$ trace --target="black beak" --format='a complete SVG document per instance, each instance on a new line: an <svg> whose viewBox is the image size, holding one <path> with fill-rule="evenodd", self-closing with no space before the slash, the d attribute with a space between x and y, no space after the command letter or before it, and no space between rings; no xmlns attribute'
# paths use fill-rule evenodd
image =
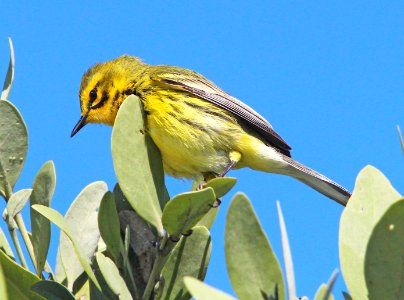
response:
<svg viewBox="0 0 404 300"><path fill-rule="evenodd" d="M88 112L86 115L80 117L79 121L77 123L73 129L71 133L71 136L69 137L72 137L82 128L86 125L86 120L88 116Z"/></svg>

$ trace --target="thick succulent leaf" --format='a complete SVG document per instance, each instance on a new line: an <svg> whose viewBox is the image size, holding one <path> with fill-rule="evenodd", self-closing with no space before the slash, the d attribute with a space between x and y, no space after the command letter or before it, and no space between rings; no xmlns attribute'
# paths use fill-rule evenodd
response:
<svg viewBox="0 0 404 300"><path fill-rule="evenodd" d="M333 295L331 294L328 296L326 296L326 295L328 288L326 284L321 284L315 295L314 300L333 300L335 299Z"/></svg>
<svg viewBox="0 0 404 300"><path fill-rule="evenodd" d="M2 229L0 227L0 251L2 251L9 256L9 257L14 258L14 255L5 235Z"/></svg>
<svg viewBox="0 0 404 300"><path fill-rule="evenodd" d="M35 267L37 274L42 274L45 264L50 242L51 230L51 226L49 220L31 208L30 213L31 218L32 242L37 265ZM30 202L31 206L37 204L49 207L54 193L56 182L56 174L54 165L52 161L48 161L41 168L36 176L32 187L33 191L30 198Z"/></svg>
<svg viewBox="0 0 404 300"><path fill-rule="evenodd" d="M83 189L71 205L64 218L72 236L77 237L76 241L83 252L81 253L88 258L92 258L94 255L99 241L100 235L98 227L98 211L100 203L103 197L108 190L107 185L103 182L93 182ZM61 259L68 281L68 287L71 288L72 284L80 275L83 271L82 264L76 258L74 254L75 250L71 243L70 239L65 236L62 232L60 236L59 248Z"/></svg>
<svg viewBox="0 0 404 300"><path fill-rule="evenodd" d="M118 269L111 259L107 258L102 253L98 252L96 254L96 259L101 272L106 282L109 287L119 299L126 300L131 300L132 298L130 293L122 277L121 277Z"/></svg>
<svg viewBox="0 0 404 300"><path fill-rule="evenodd" d="M215 194L216 198L220 198L227 194L236 183L236 178L226 177L222 177L224 178L215 178L211 180L206 183L205 187L210 187L214 189ZM210 229L213 224L217 214L219 210L219 206L218 206L214 209L212 209L208 211L198 223L197 225L200 226L204 226L209 229Z"/></svg>
<svg viewBox="0 0 404 300"><path fill-rule="evenodd" d="M219 177L210 180L206 183L204 187L209 187L213 188L216 198L221 198L229 192L233 187L236 184L237 180L236 178L228 177Z"/></svg>
<svg viewBox="0 0 404 300"><path fill-rule="evenodd" d="M81 243L76 242L81 235L74 235L66 221L60 213L55 210L45 206L39 205L34 205L31 207L40 213L47 218L62 230L64 233L70 240L72 244L75 254L71 254L76 260L78 259L82 267L88 276L100 290L100 286L93 272L92 271L90 258L86 254L86 253L81 247ZM71 290L73 282L69 282L69 276L68 279L68 286ZM66 272L68 267L63 262ZM70 259L73 261L73 258Z"/></svg>
<svg viewBox="0 0 404 300"><path fill-rule="evenodd" d="M0 299L9 300L6 283L6 279L3 270L1 263L0 266Z"/></svg>
<svg viewBox="0 0 404 300"><path fill-rule="evenodd" d="M161 237L163 234L163 227L161 221L162 209L169 198L164 182L164 176L162 162L160 153L150 137L145 130L145 123L143 109L140 101L138 97L132 95L127 98L119 109L114 125L112 135L112 153L115 172L121 189L129 202L137 213L148 222L155 227Z"/></svg>
<svg viewBox="0 0 404 300"><path fill-rule="evenodd" d="M14 186L22 170L26 157L28 146L28 134L26 126L18 110L13 104L6 100L2 100L0 103L0 195L6 196L6 194L9 194Z"/></svg>
<svg viewBox="0 0 404 300"><path fill-rule="evenodd" d="M202 218L212 207L216 199L214 192L212 188L207 188L199 191L182 193L176 196L168 202L163 212L162 221L164 228L171 236L176 237L180 236L182 234L187 234Z"/></svg>
<svg viewBox="0 0 404 300"><path fill-rule="evenodd" d="M294 272L292 257L289 242L286 226L279 201L277 201L277 207L280 226L282 245L286 277L287 285L287 293L289 299L293 300L297 298L296 293L295 279Z"/></svg>
<svg viewBox="0 0 404 300"><path fill-rule="evenodd" d="M233 287L236 293L240 299L262 299L263 295L276 299L276 285L278 292L278 299L285 300L285 290L280 265L260 224L247 197L243 194L239 193L232 199L227 216L225 234L225 250L228 273Z"/></svg>
<svg viewBox="0 0 404 300"><path fill-rule="evenodd" d="M317 291L316 296L315 294L314 300L334 300L334 296L331 293L332 290L336 280L337 279L338 271L335 270L331 276L331 277L328 283L326 284L322 284Z"/></svg>
<svg viewBox="0 0 404 300"><path fill-rule="evenodd" d="M118 213L119 212L123 210L129 210L133 211L133 209L129 202L127 200L125 196L120 188L119 184L117 183L114 187L113 191L113 195L115 202Z"/></svg>
<svg viewBox="0 0 404 300"><path fill-rule="evenodd" d="M210 230L213 224L217 214L218 214L219 210L220 207L218 206L216 207L214 207L208 211L196 225L197 226L203 226Z"/></svg>
<svg viewBox="0 0 404 300"><path fill-rule="evenodd" d="M107 192L104 196L101 202L98 215L98 224L101 236L103 240L107 246L108 251L112 256L114 258L115 262L119 262L120 252L120 246L121 242L120 233L120 225L119 218L114 199L112 192Z"/></svg>
<svg viewBox="0 0 404 300"><path fill-rule="evenodd" d="M404 299L404 267L403 263L404 259L404 199L401 199L390 206L373 229L367 246L365 258L365 276L367 287L369 292L368 299Z"/></svg>
<svg viewBox="0 0 404 300"><path fill-rule="evenodd" d="M30 289L32 285L41 279L35 275L27 270L23 268L11 259L2 251L0 251L0 264L3 270L8 297L9 299L28 300L43 300L43 298L37 295L33 292Z"/></svg>
<svg viewBox="0 0 404 300"><path fill-rule="evenodd" d="M81 286L81 287L74 290L74 293L75 299L81 300L85 300L98 299L96 298L92 298L93 295L91 295L90 290L90 282L92 281L87 278ZM98 288L93 289L96 290L100 293L102 292L97 289Z"/></svg>
<svg viewBox="0 0 404 300"><path fill-rule="evenodd" d="M193 228L193 231L191 235L187 237L182 237L173 250L162 271L163 285L163 289L161 299L169 300L170 299L180 300L190 299L190 295L185 287L183 280L183 276L189 276L203 280L206 274L208 264L210 259L211 247L211 240L209 232L206 228L197 226Z"/></svg>
<svg viewBox="0 0 404 300"><path fill-rule="evenodd" d="M58 249L56 257L56 264L55 269L54 278L57 282L61 283L65 281L67 277L63 266L62 261L60 257L60 249Z"/></svg>
<svg viewBox="0 0 404 300"><path fill-rule="evenodd" d="M194 299L199 300L213 300L211 299L220 300L236 300L236 299L229 295L219 290L208 285L197 279L187 276L185 277L184 278L184 282L187 289Z"/></svg>
<svg viewBox="0 0 404 300"><path fill-rule="evenodd" d="M11 38L9 38L10 54L10 59L8 68L5 80L4 82L0 99L8 99L11 89L14 78L14 72L15 58L13 44Z"/></svg>
<svg viewBox="0 0 404 300"><path fill-rule="evenodd" d="M32 192L32 189L24 189L12 194L7 204L7 212L8 216L12 221L16 215L21 211L27 202Z"/></svg>
<svg viewBox="0 0 404 300"><path fill-rule="evenodd" d="M342 273L350 293L353 299L366 299L368 294L365 280L364 267L366 248L374 227L379 221L389 207L396 201L401 198L400 194L393 188L387 178L378 170L371 166L366 166L359 174L357 178L353 194L342 214L340 222L339 239L339 251Z"/></svg>
<svg viewBox="0 0 404 300"><path fill-rule="evenodd" d="M51 300L75 300L75 298L73 294L64 286L57 282L48 280L37 281L33 286L32 284L31 290L40 295L46 299Z"/></svg>

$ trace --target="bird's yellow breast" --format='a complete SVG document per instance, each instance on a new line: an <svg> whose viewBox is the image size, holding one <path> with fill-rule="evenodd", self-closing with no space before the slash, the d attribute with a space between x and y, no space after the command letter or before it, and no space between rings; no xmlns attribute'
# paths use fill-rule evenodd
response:
<svg viewBox="0 0 404 300"><path fill-rule="evenodd" d="M202 173L221 173L229 162L229 152L234 150L234 146L244 133L234 116L222 109L204 100L183 92L178 92L159 90L143 97L144 107L147 117L148 132L160 150L162 155L164 167L167 173L176 177L183 177L190 178Z"/></svg>

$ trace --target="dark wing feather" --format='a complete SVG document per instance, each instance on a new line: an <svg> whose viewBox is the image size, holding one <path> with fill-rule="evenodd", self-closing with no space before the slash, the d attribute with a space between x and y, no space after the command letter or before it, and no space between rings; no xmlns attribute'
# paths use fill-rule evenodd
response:
<svg viewBox="0 0 404 300"><path fill-rule="evenodd" d="M231 96L222 90L213 83L201 75L195 72L181 68L164 66L164 72L153 72L151 79L170 86L173 88L181 89L208 101L225 109L244 121L264 139L272 146L276 148L282 153L290 157L290 152L291 148L274 130L268 121L251 108L237 99Z"/></svg>

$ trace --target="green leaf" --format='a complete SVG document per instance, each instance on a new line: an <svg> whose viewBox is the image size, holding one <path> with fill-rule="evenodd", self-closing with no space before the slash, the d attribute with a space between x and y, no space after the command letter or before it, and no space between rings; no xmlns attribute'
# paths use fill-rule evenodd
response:
<svg viewBox="0 0 404 300"><path fill-rule="evenodd" d="M10 59L8 68L5 80L4 82L0 99L8 99L11 89L14 78L14 72L15 58L13 44L11 39L9 36L10 55Z"/></svg>
<svg viewBox="0 0 404 300"><path fill-rule="evenodd" d="M94 182L85 187L75 199L64 217L66 223L73 237L81 237L75 239L83 253L82 254L88 258L92 258L94 255L99 241L100 235L98 227L98 211L102 198L108 190L107 185L103 182ZM73 283L80 275L83 271L83 266L76 258L74 254L75 251L71 244L70 240L63 234L60 235L59 249L62 263L67 276L68 283L68 287L71 288Z"/></svg>
<svg viewBox="0 0 404 300"><path fill-rule="evenodd" d="M96 259L101 272L109 288L113 291L115 295L119 296L119 299L126 300L131 300L132 298L130 293L123 279L120 275L118 268L115 265L112 260L106 257L102 253L98 252L96 254Z"/></svg>
<svg viewBox="0 0 404 300"><path fill-rule="evenodd" d="M0 264L3 271L6 284L7 293L10 300L16 299L21 300L43 300L43 298L37 295L30 290L32 285L40 280L37 276L27 270L23 268L11 259L2 251L0 251Z"/></svg>
<svg viewBox="0 0 404 300"><path fill-rule="evenodd" d="M66 280L67 276L63 266L62 261L60 255L60 247L57 252L56 259L56 263L54 277L57 282L62 283Z"/></svg>
<svg viewBox="0 0 404 300"><path fill-rule="evenodd" d="M316 296L315 294L314 300L334 300L334 296L331 293L333 287L337 278L338 272L339 271L334 271L332 274L330 279L328 283L326 284L322 284L317 291Z"/></svg>
<svg viewBox="0 0 404 300"><path fill-rule="evenodd" d="M205 184L204 188L210 187L214 190L216 198L221 198L231 190L235 184L236 184L237 180L236 178L228 177L219 177L210 180Z"/></svg>
<svg viewBox="0 0 404 300"><path fill-rule="evenodd" d="M326 297L326 293L328 288L326 284L321 284L315 295L314 300L334 300L334 296L332 294Z"/></svg>
<svg viewBox="0 0 404 300"><path fill-rule="evenodd" d="M292 257L286 227L279 201L276 202L277 206L278 214L280 226L282 245L286 276L287 284L287 290L289 299L297 299L296 292L295 280L294 271Z"/></svg>
<svg viewBox="0 0 404 300"><path fill-rule="evenodd" d="M199 191L182 193L176 196L168 202L163 212L162 221L165 230L173 237L178 237L182 234L187 234L202 218L212 207L216 199L214 192L212 188L207 188Z"/></svg>
<svg viewBox="0 0 404 300"><path fill-rule="evenodd" d="M145 131L145 122L143 110L141 103L138 97L132 95L125 100L119 110L114 125L112 133L112 154L115 171L120 187L129 202L137 213L148 222L155 227L161 237L163 234L163 227L161 223L162 209L169 198L164 183L164 176L162 162L160 153L150 137Z"/></svg>
<svg viewBox="0 0 404 300"><path fill-rule="evenodd" d="M367 247L365 258L365 276L367 287L369 292L368 299L404 299L404 267L403 263L404 259L404 198L391 205L381 218L372 231Z"/></svg>
<svg viewBox="0 0 404 300"><path fill-rule="evenodd" d="M213 224L217 214L218 214L219 210L220 207L218 206L216 207L214 207L208 211L196 225L199 226L203 226L209 229L211 228Z"/></svg>
<svg viewBox="0 0 404 300"><path fill-rule="evenodd" d="M183 276L189 276L203 280L206 274L208 264L210 259L211 247L211 240L209 232L205 227L198 227L194 227L192 234L187 237L182 237L173 250L168 259L162 271L163 285L163 289L161 298L166 300L173 299L178 300L191 298L185 287L183 280Z"/></svg>
<svg viewBox="0 0 404 300"><path fill-rule="evenodd" d="M230 205L226 221L225 238L225 250L228 273L233 287L236 293L240 299L262 299L264 295L276 299L276 285L278 292L278 299L285 300L285 288L279 263L261 226L248 199L244 194L238 193L233 199Z"/></svg>
<svg viewBox="0 0 404 300"><path fill-rule="evenodd" d="M24 189L12 194L12 195L7 203L7 209L8 219L9 217L12 221L16 215L21 212L21 211L27 202L32 192L32 189Z"/></svg>
<svg viewBox="0 0 404 300"><path fill-rule="evenodd" d="M9 299L7 291L6 283L6 279L4 275L3 269L1 263L0 265L0 299L7 300ZM1 253L1 249L0 251Z"/></svg>
<svg viewBox="0 0 404 300"><path fill-rule="evenodd" d="M51 208L40 205L34 205L31 207L40 213L51 221L57 226L65 233L72 243L75 253L87 275L100 290L100 286L91 268L91 262L89 258L84 251L80 248L80 244L77 242L76 237L80 237L80 235L74 235L70 229L66 221L60 213L55 210L51 209ZM67 270L66 265L64 265L66 270ZM71 285L74 283L72 282L69 284Z"/></svg>
<svg viewBox="0 0 404 300"><path fill-rule="evenodd" d="M120 246L121 242L120 233L120 227L119 218L114 199L112 192L107 192L104 196L101 202L98 215L98 223L101 236L107 246L107 249L117 263L119 261L120 253Z"/></svg>
<svg viewBox="0 0 404 300"><path fill-rule="evenodd" d="M119 184L117 183L114 187L113 191L113 195L118 213L122 211L123 210L128 210L133 211L133 209L129 202L127 200L125 196L120 188Z"/></svg>
<svg viewBox="0 0 404 300"><path fill-rule="evenodd" d="M51 230L51 226L49 220L45 218L40 214L31 208L30 210L32 234L32 243L37 264L35 268L38 275L42 274L45 264L50 242ZM56 177L54 165L52 161L47 161L42 167L36 176L32 187L33 191L30 198L30 205L40 204L49 207L54 193L56 182Z"/></svg>
<svg viewBox="0 0 404 300"><path fill-rule="evenodd" d="M387 178L378 170L371 166L366 166L359 174L357 178L353 194L342 214L340 222L339 239L339 250L342 274L353 299L366 299L368 294L366 286L364 270L365 254L367 245L374 227L389 207L401 197L399 193L393 188Z"/></svg>
<svg viewBox="0 0 404 300"><path fill-rule="evenodd" d="M2 251L9 256L9 257L14 258L14 255L10 246L4 233L2 229L0 227L0 251Z"/></svg>
<svg viewBox="0 0 404 300"><path fill-rule="evenodd" d="M0 103L0 195L2 195L6 198L8 194L11 194L11 191L15 184L22 170L26 157L28 145L28 135L26 126L18 110L13 104L6 100L2 100Z"/></svg>
<svg viewBox="0 0 404 300"><path fill-rule="evenodd" d="M403 153L404 155L404 140L399 126L397 126L398 133L401 147Z"/></svg>
<svg viewBox="0 0 404 300"><path fill-rule="evenodd" d="M187 276L185 277L184 278L184 282L186 287L195 300L201 300L236 300L236 299L229 295L219 290L208 285L197 279Z"/></svg>
<svg viewBox="0 0 404 300"><path fill-rule="evenodd" d="M91 295L91 289L90 284L91 282L92 281L87 278L83 281L85 282L81 284L81 286L75 289L74 292L75 299L82 300L100 299L100 300L104 298L98 297L100 298L95 298L94 295ZM101 294L101 290L100 292L92 283L91 286L92 286L94 291L96 291L100 294Z"/></svg>
<svg viewBox="0 0 404 300"><path fill-rule="evenodd" d="M342 293L345 300L353 300L351 296L346 292L343 291Z"/></svg>
<svg viewBox="0 0 404 300"><path fill-rule="evenodd" d="M235 178L228 177L224 177L222 178L215 178L207 182L208 183L204 186L206 187L210 187L214 189L215 194L216 198L220 198L222 197L229 192L232 187L236 184L237 179ZM219 211L219 206L218 206L214 209L212 209L208 211L198 223L197 225L200 226L204 226L209 229L211 228L213 224L217 214Z"/></svg>
<svg viewBox="0 0 404 300"><path fill-rule="evenodd" d="M47 280L41 280L43 281L39 281L33 285L32 284L31 290L49 300L75 300L75 298L73 294L64 286L59 283L53 281Z"/></svg>

